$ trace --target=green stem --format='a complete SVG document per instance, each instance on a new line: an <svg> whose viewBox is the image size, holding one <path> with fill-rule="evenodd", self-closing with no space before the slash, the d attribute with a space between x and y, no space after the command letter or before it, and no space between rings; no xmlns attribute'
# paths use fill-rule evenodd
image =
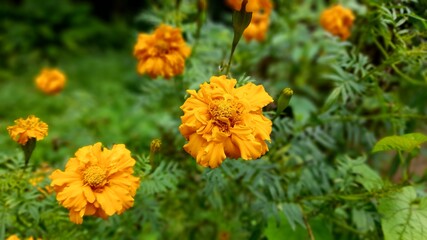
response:
<svg viewBox="0 0 427 240"><path fill-rule="evenodd" d="M379 120L393 118L403 118L414 119L427 120L427 116L423 115L415 114L381 114L377 115L358 116L354 115L342 116L337 116L325 118L320 119L323 121L348 121L367 120Z"/></svg>
<svg viewBox="0 0 427 240"><path fill-rule="evenodd" d="M234 52L237 44L235 45L233 44L230 55L226 70L226 76L230 75L229 74L231 63Z"/></svg>
<svg viewBox="0 0 427 240"><path fill-rule="evenodd" d="M398 150L398 154L400 165L402 169L403 178L404 182L406 182L408 178L408 175L406 169L407 167L405 161L403 157L402 151Z"/></svg>
<svg viewBox="0 0 427 240"><path fill-rule="evenodd" d="M307 217L303 212L302 207L299 205L300 208L302 213L303 219L307 232L309 236L310 240L315 240L315 238L310 225L308 221Z"/></svg>
<svg viewBox="0 0 427 240"><path fill-rule="evenodd" d="M424 82L420 82L408 76L398 69L394 63L392 63L391 66L394 71L403 79L415 85L420 85L424 86L427 84ZM386 51L383 47L378 41L376 38L374 42L375 44L386 58L388 59L389 57L388 53Z"/></svg>
<svg viewBox="0 0 427 240"><path fill-rule="evenodd" d="M1 211L0 214L0 239L6 239L5 236L5 229L6 219L6 215L4 211ZM4 209L6 209L5 206L4 207L3 205Z"/></svg>

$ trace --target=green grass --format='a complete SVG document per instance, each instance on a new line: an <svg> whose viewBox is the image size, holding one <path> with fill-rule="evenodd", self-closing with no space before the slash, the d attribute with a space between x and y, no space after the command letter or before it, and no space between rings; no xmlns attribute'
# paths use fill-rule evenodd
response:
<svg viewBox="0 0 427 240"><path fill-rule="evenodd" d="M12 125L14 119L34 114L49 125L49 135L44 140L39 142L33 156L33 162L39 162L46 161L52 163L65 162L64 156L71 157L78 148L87 145L100 141L107 146L117 143L125 143L131 151L139 154L148 151L150 142L154 138L160 138L161 132L166 130L160 125L168 120L168 114L163 109L153 110L159 102L150 102L149 93L143 92L143 86L154 80L139 76L136 72L136 60L132 57L131 52L106 52L108 53L92 54L81 57L68 57L59 62L57 66L67 75L67 83L64 90L60 94L53 96L45 95L35 87L34 82L35 77L43 66L33 65L26 70L8 78L1 84L0 93L0 124L1 128L0 143L8 152L20 147L8 137L6 127ZM160 80L151 85L153 91L161 89L156 89L160 83L163 90L174 88L173 83ZM175 100L173 104L180 104Z"/></svg>

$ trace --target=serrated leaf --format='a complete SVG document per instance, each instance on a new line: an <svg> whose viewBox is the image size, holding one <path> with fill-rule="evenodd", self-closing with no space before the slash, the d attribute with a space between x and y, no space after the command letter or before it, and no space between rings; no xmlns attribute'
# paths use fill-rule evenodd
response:
<svg viewBox="0 0 427 240"><path fill-rule="evenodd" d="M383 182L381 178L376 171L372 170L368 165L364 164L359 164L361 165L353 166L352 170L357 176L355 180L359 183L362 184L365 189L370 192L374 190L377 190L382 188L383 184Z"/></svg>
<svg viewBox="0 0 427 240"><path fill-rule="evenodd" d="M304 226L303 216L300 208L299 205L298 205L294 203L284 203L282 207L283 207L283 211L292 229L295 230L297 226L296 223L297 223L302 226Z"/></svg>
<svg viewBox="0 0 427 240"><path fill-rule="evenodd" d="M407 134L400 136L392 136L386 137L377 142L373 148L372 152L386 151L391 150L397 150L409 152L413 150L415 147L419 147L419 145L427 141L427 136L423 134L419 133L409 133L411 134Z"/></svg>
<svg viewBox="0 0 427 240"><path fill-rule="evenodd" d="M401 240L424 239L427 234L427 198L417 199L415 190L412 186L408 186L401 189L397 192L392 193L385 197L379 200L378 212L382 215L381 220L382 229L383 231L385 240Z"/></svg>

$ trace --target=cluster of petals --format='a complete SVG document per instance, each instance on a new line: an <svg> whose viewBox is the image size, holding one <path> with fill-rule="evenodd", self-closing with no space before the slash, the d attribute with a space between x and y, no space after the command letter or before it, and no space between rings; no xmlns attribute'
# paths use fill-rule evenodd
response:
<svg viewBox="0 0 427 240"><path fill-rule="evenodd" d="M252 17L251 22L248 26L243 33L243 35L246 41L256 40L259 41L263 41L266 36L270 22L270 15L272 11L273 7L271 0L249 0L246 6L245 10L248 12L252 12ZM227 4L236 11L240 11L242 4L243 0L227 0Z"/></svg>
<svg viewBox="0 0 427 240"><path fill-rule="evenodd" d="M139 34L137 42L134 47L134 56L138 59L137 71L141 74L148 74L152 79L160 76L168 79L172 77L183 73L185 66L185 60L190 55L191 51L190 47L188 47L183 38L180 29L163 24L161 24L154 32L153 34Z"/></svg>
<svg viewBox="0 0 427 240"><path fill-rule="evenodd" d="M5 240L20 240L19 236L15 234L10 236ZM28 240L41 240L41 238L34 238L31 236L26 239Z"/></svg>
<svg viewBox="0 0 427 240"><path fill-rule="evenodd" d="M133 175L133 168L135 161L131 156L130 151L122 144L113 145L112 150L102 147L101 142L96 144L83 147L76 152L74 158L70 158L65 168L65 171L55 170L50 177L52 180L51 185L56 193L56 198L65 208L69 209L69 216L71 221L77 224L82 224L84 215L94 215L105 219L114 214L120 214L134 205L134 197L139 186L139 178Z"/></svg>
<svg viewBox="0 0 427 240"><path fill-rule="evenodd" d="M191 90L187 90L190 96L181 107L185 115L181 116L182 123L178 129L188 142L184 146L185 151L195 158L198 164L205 167L217 168L227 157L232 158L242 158L246 160L257 159L268 151L268 147L265 140L270 141L270 135L272 128L272 122L262 114L262 108L273 101L271 97L265 90L263 86L250 83L240 87L235 88L237 81L234 79L228 79L224 76L212 76L209 83L201 83L199 91Z"/></svg>
<svg viewBox="0 0 427 240"><path fill-rule="evenodd" d="M346 40L350 35L350 31L354 21L355 17L350 9L344 7L340 5L335 5L323 11L320 18L320 23L324 29L334 35L339 37L343 40Z"/></svg>
<svg viewBox="0 0 427 240"><path fill-rule="evenodd" d="M49 68L44 68L36 78L35 83L38 89L47 94L53 95L58 93L61 92L65 85L66 81L66 77L63 72L62 73L59 69Z"/></svg>
<svg viewBox="0 0 427 240"><path fill-rule="evenodd" d="M15 125L7 127L10 137L15 141L22 145L25 145L29 139L34 138L38 141L43 139L48 133L48 125L40 120L40 119L32 115L31 115L24 119L20 118L14 121Z"/></svg>

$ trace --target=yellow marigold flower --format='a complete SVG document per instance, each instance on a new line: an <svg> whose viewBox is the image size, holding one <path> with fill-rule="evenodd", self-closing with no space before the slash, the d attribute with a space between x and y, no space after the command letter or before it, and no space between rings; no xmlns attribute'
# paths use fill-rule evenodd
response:
<svg viewBox="0 0 427 240"><path fill-rule="evenodd" d="M337 36L341 38L342 40L346 40L350 35L350 30L354 21L355 17L350 9L342 7L341 5L335 5L323 11L320 18L320 22L323 28L332 34Z"/></svg>
<svg viewBox="0 0 427 240"><path fill-rule="evenodd" d="M234 79L227 79L224 75L219 77L215 76L211 77L210 82L201 84L199 91L191 90L186 90L191 96L187 99L181 107L185 115L181 116L182 123L179 128L180 132L189 142L184 145L184 149L197 160L197 163L205 167L209 167L214 168L219 166L226 157L235 158L241 157L246 160L256 159L268 151L268 147L265 140L270 141L270 135L272 128L272 122L262 114L262 108L273 101L270 95L264 90L263 86L258 86L252 83L236 88L235 87L237 81Z"/></svg>
<svg viewBox="0 0 427 240"><path fill-rule="evenodd" d="M40 120L40 119L32 115L31 115L24 119L20 118L14 121L15 125L7 127L10 137L15 141L24 146L30 138L34 138L37 140L41 140L48 135L48 125Z"/></svg>
<svg viewBox="0 0 427 240"><path fill-rule="evenodd" d="M56 69L44 68L36 78L35 81L37 87L42 91L47 94L56 94L60 92L64 87L66 82L66 78L65 76L60 70Z"/></svg>
<svg viewBox="0 0 427 240"><path fill-rule="evenodd" d="M71 221L77 224L82 224L84 215L94 215L105 219L116 213L120 214L134 205L134 197L139 186L139 178L133 175L133 168L135 161L131 156L130 151L122 144L113 145L112 149L103 148L101 142L96 144L83 147L76 152L74 158L70 158L65 168L65 171L55 170L50 177L52 180L51 185L57 194L56 198L65 208L69 209L69 216Z"/></svg>
<svg viewBox="0 0 427 240"><path fill-rule="evenodd" d="M20 238L15 234L10 236L5 240L20 240Z"/></svg>
<svg viewBox="0 0 427 240"><path fill-rule="evenodd" d="M258 41L262 41L265 39L269 24L269 16L265 13L254 12L252 16L252 18L251 22L248 27L247 27L243 33L244 39L248 42L252 40L253 39Z"/></svg>
<svg viewBox="0 0 427 240"><path fill-rule="evenodd" d="M10 236L5 240L20 240L20 238L18 237L19 236L15 234ZM32 237L27 238L27 240L33 240L35 239L31 236ZM41 238L36 238L37 240L41 240Z"/></svg>
<svg viewBox="0 0 427 240"><path fill-rule="evenodd" d="M245 9L246 9L247 12L254 12L261 11L259 10L266 11L269 15L273 7L272 2L269 0L248 0L248 2ZM226 0L227 5L228 5L232 8L237 11L240 11L243 0Z"/></svg>
<svg viewBox="0 0 427 240"><path fill-rule="evenodd" d="M137 43L134 47L134 55L138 61L137 69L140 74L147 74L152 78L156 78L157 76L161 76L167 79L180 74L184 71L185 63L186 58L190 55L191 51L190 47L187 46L182 36L180 28L174 28L167 25L161 24L154 32L153 34L139 34Z"/></svg>
<svg viewBox="0 0 427 240"><path fill-rule="evenodd" d="M269 0L249 0L246 6L246 12L253 12L251 22L248 26L243 33L244 39L248 42L252 40L263 41L265 38L268 27L270 23L270 15L273 8L273 3ZM236 11L240 11L242 3L242 0L227 0L227 4Z"/></svg>

